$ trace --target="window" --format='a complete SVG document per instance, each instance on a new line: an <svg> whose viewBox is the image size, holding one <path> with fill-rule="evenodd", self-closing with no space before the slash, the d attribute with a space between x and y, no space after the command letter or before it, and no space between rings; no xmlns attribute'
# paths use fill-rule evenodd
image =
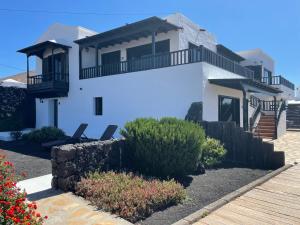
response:
<svg viewBox="0 0 300 225"><path fill-rule="evenodd" d="M94 98L95 106L95 115L103 115L103 101L102 97L96 97Z"/></svg>

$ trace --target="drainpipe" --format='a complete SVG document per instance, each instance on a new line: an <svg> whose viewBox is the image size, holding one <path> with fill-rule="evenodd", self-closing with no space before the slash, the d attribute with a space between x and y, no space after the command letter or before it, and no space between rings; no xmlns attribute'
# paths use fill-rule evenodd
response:
<svg viewBox="0 0 300 225"><path fill-rule="evenodd" d="M246 92L243 88L243 127L245 131L248 131L249 130L248 123L248 99L246 97Z"/></svg>
<svg viewBox="0 0 300 225"><path fill-rule="evenodd" d="M155 37L156 33L154 30L152 33L152 52L153 64L153 68L155 68L155 59L156 49L154 48L156 48L155 44L156 46L155 41Z"/></svg>
<svg viewBox="0 0 300 225"><path fill-rule="evenodd" d="M29 56L27 53L27 86L29 83Z"/></svg>
<svg viewBox="0 0 300 225"><path fill-rule="evenodd" d="M275 124L275 138L276 140L278 135L277 132L278 123L277 118L277 103L276 96L274 96L274 110Z"/></svg>

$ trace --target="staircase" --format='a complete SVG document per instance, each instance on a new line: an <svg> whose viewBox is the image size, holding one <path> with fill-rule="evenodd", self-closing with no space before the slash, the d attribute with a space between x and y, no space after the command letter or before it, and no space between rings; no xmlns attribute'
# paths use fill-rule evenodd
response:
<svg viewBox="0 0 300 225"><path fill-rule="evenodd" d="M264 139L275 139L276 135L276 123L274 115L270 114L261 113L261 115L258 123L254 131L254 135L258 137L260 137Z"/></svg>
<svg viewBox="0 0 300 225"><path fill-rule="evenodd" d="M289 104L287 110L287 129L300 129L300 104Z"/></svg>

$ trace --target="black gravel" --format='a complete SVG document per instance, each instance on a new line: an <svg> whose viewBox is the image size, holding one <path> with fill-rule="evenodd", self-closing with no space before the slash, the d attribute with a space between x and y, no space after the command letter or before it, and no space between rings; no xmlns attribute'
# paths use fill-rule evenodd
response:
<svg viewBox="0 0 300 225"><path fill-rule="evenodd" d="M26 177L21 179L27 179L44 175L51 173L51 157L50 150L46 150L40 147L40 145L32 144L25 143L21 141L6 142L0 141L0 154L6 155L7 160L13 163L15 167L17 174L21 175L22 172L26 173Z"/></svg>
<svg viewBox="0 0 300 225"><path fill-rule="evenodd" d="M170 207L162 211L156 212L149 217L143 221L138 222L135 224L152 225L166 225L171 224L185 217L211 203L219 199L229 193L265 175L271 171L264 170L244 168L219 168L221 169L210 170L206 170L206 173L202 175L190 176L182 183L185 183L188 196L188 200L182 204L175 206Z"/></svg>

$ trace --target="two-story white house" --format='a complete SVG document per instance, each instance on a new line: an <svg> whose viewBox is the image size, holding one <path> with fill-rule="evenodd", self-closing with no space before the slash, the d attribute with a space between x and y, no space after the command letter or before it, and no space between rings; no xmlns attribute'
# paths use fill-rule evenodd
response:
<svg viewBox="0 0 300 225"><path fill-rule="evenodd" d="M115 124L122 128L126 122L139 117L151 117L158 118L167 116L172 117L184 118L193 102L202 102L203 108L203 119L209 121L234 121L246 130L257 132L260 116L266 113L274 118L272 132L266 133L266 137L275 137L284 132L285 127L279 124L285 124L283 101L289 98L289 92L295 87L281 76L278 80L274 75L274 63L269 65L268 61L257 59L255 55L259 58L261 52L244 52L236 53L218 43L212 34L197 25L181 14L173 14L164 18L152 17L101 33L94 32L85 28L54 24L41 36L35 44L18 51L27 55L27 66L29 71L28 57L36 56L36 76L28 76L28 91L36 96L36 127L49 126L55 126L61 128L68 134L72 134L80 123L88 123L87 136L98 138L108 124ZM258 132L262 137L265 132ZM266 70L271 71L268 76Z"/></svg>

